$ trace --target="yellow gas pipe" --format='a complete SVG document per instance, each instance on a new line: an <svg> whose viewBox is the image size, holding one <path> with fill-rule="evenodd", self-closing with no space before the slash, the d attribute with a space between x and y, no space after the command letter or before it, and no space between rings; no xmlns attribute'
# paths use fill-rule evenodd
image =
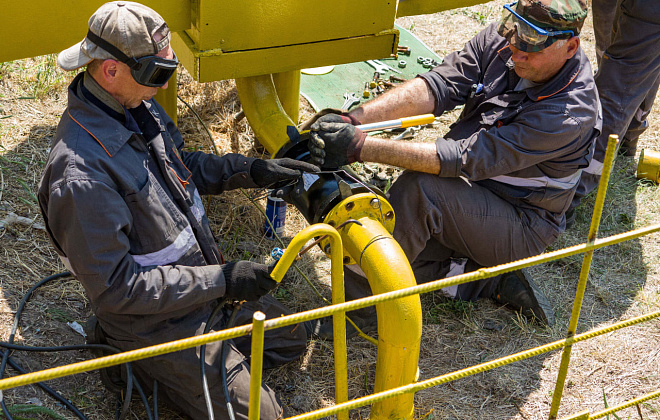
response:
<svg viewBox="0 0 660 420"><path fill-rule="evenodd" d="M348 224L341 231L344 248L364 271L374 294L395 290L415 285L414 275L405 255L384 225L383 215L387 214L392 226L394 214L388 209L390 204L382 197L378 197L379 207L375 210L372 205L374 196L369 194L358 194L343 201L326 218L326 223L330 218L336 227L347 218L358 219L363 225ZM377 392L412 383L416 380L421 334L421 306L419 296L416 295L377 305L379 338L375 390ZM297 125L286 113L280 99L298 97L300 84L290 83L276 88L271 75L235 79L243 110L258 139L271 154L275 155L280 148L290 141L287 132ZM413 419L413 395L404 394L372 405L371 419ZM363 211L368 206L372 206L373 212ZM295 76L287 81L295 80Z"/></svg>

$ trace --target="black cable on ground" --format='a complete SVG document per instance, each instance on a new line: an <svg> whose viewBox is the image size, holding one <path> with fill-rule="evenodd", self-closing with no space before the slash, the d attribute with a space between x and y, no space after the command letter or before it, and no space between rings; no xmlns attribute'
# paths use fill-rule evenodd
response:
<svg viewBox="0 0 660 420"><path fill-rule="evenodd" d="M0 346L10 350L41 352L53 352L77 350L94 350L92 349L104 350L113 353L120 353L121 350L113 346L102 344L86 344L80 345L58 346L45 347L18 345L0 341ZM132 372L132 368L130 362L126 362L127 379L126 397L124 399L121 410L118 409L116 415L116 419L121 420L125 419L127 417L132 396L133 383L136 379ZM63 398L58 394L59 398L53 395L56 399ZM41 382L37 383L37 385L42 386ZM147 404L147 412L149 407Z"/></svg>
<svg viewBox="0 0 660 420"><path fill-rule="evenodd" d="M23 346L13 344L21 315L26 304L36 289L53 280L71 276L70 272L66 271L45 278L34 285L28 290L21 300L15 314L13 323L8 342L0 342L0 346L5 348L0 365L0 380L4 375L7 364L22 374L27 373L9 356L10 350L30 351L51 352L86 349L98 349L108 351L112 353L118 353L122 350L112 346L100 344L91 344L51 347L45 347ZM121 412L118 417L120 419L125 419L128 414L130 401L132 396L132 389L135 381L135 386L142 399L149 420L153 420L150 407L145 395L137 380L133 374L130 363L125 363L127 374L127 384L126 395ZM54 390L39 381L37 385L71 411L79 418L83 420L88 419L71 403ZM0 392L0 407L7 420L14 420L7 407Z"/></svg>
<svg viewBox="0 0 660 420"><path fill-rule="evenodd" d="M45 278L40 281L29 289L27 293L23 297L20 302L15 314L13 323L8 342L11 344L14 340L21 314L25 305L31 296L34 290L46 283L52 280L70 276L70 272L66 271ZM10 349L7 349L3 352L2 361L0 365L0 379L3 378L9 356ZM4 398L0 398L0 407L7 420L13 420L13 419L4 401Z"/></svg>
<svg viewBox="0 0 660 420"><path fill-rule="evenodd" d="M227 373L226 362L228 347L226 344L226 340L223 340L221 344L221 361L223 368L221 371L221 375L223 390L225 397L228 413L230 420L235 420L235 416L229 395L227 380ZM235 303L233 308L232 313L227 323L227 328L232 328L237 314L241 306L241 303Z"/></svg>
<svg viewBox="0 0 660 420"><path fill-rule="evenodd" d="M75 407L70 401L63 397L53 389L41 382L35 384L47 393L64 406L75 414L79 419L84 420L88 420L86 416ZM15 370L22 374L29 373L19 365L13 358L9 357L8 360L8 364Z"/></svg>
<svg viewBox="0 0 660 420"><path fill-rule="evenodd" d="M153 396L153 408L154 420L158 420L158 381L154 379L153 386L152 394Z"/></svg>
<svg viewBox="0 0 660 420"><path fill-rule="evenodd" d="M206 345L200 345L200 368L201 372L203 389L209 420L214 420L214 412L207 379L205 365L205 353ZM219 303L209 316L203 334L207 334L212 326L217 315L222 309L229 299L225 298L219 302ZM224 362L221 370L224 370ZM228 399L228 393L224 396Z"/></svg>
<svg viewBox="0 0 660 420"><path fill-rule="evenodd" d="M147 397L137 379L134 380L134 385L137 390L140 397L144 405L146 414L147 416L147 420L153 420L153 417Z"/></svg>

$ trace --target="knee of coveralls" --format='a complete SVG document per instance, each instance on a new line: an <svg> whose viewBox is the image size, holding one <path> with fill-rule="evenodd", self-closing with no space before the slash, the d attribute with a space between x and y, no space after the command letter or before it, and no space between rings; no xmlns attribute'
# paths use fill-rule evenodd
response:
<svg viewBox="0 0 660 420"><path fill-rule="evenodd" d="M208 415L201 379L198 350L193 348L148 359L136 363L134 369L141 379L141 383L151 384L155 378L159 384L159 396L163 396L164 400L193 419L207 419ZM225 364L227 371L227 385L233 410L237 419L248 420L250 381L250 368L244 356L230 339L227 343L228 349ZM214 412L216 419L229 420L221 376L221 342L208 343L206 347L205 369ZM274 391L266 385L262 385L261 395L260 418L273 420L281 418L282 412L281 404Z"/></svg>
<svg viewBox="0 0 660 420"><path fill-rule="evenodd" d="M472 271L484 266L492 266L536 255L544 251L547 246L555 240L558 234L558 227L535 212L517 207L477 183L460 178L446 178L409 171L401 175L390 190L390 200L396 215L394 235L414 267L420 256L429 261L444 261L450 258L467 258L471 261L466 271ZM459 286L458 298L473 300L490 295L500 278L490 278ZM429 245L434 248L429 255ZM440 264L438 269L443 269L444 265Z"/></svg>
<svg viewBox="0 0 660 420"><path fill-rule="evenodd" d="M303 324L297 324L266 331L264 337L264 354L263 365L264 369L274 368L299 358L306 351L307 334ZM266 295L255 302L244 302L235 319L235 326L251 324L253 315L257 311L263 312L268 320L291 314L291 311L271 295ZM248 335L234 339L236 346L240 352L249 358L251 354L251 340Z"/></svg>

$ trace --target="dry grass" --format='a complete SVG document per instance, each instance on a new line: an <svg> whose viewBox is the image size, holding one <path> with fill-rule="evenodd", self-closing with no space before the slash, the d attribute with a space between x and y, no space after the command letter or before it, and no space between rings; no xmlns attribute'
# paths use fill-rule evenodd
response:
<svg viewBox="0 0 660 420"><path fill-rule="evenodd" d="M559 339L565 335L582 258L574 257L534 268L534 274L556 308L557 325L551 329L535 326L488 301L460 305L435 295L422 296L425 317L420 359L421 379L426 379ZM66 87L72 76L53 69L51 56L0 64L0 220L12 213L42 223L34 196L50 142L65 104ZM584 409L597 411L660 388L660 325L657 320L575 345L570 370L559 418ZM416 396L416 419L547 419L561 354L555 352L420 392ZM578 332L660 309L660 248L657 234L595 252ZM0 336L7 340L15 308L23 295L37 280L63 270L42 229L13 223L0 230L2 258L0 265ZM232 117L241 109L233 81L196 84L184 70L178 78L179 94L201 116L221 153L237 152L259 157L264 154L245 120L237 121ZM47 345L84 342L66 325L66 321L84 322L91 312L84 292L76 281L70 280L39 288L26 308L16 340L24 344ZM331 344L313 339L304 358L281 368L266 372L266 381L276 389L291 415L332 404L334 393ZM246 258L262 261L276 243L263 238L263 214L240 192L231 192L208 200L207 207L213 228L229 259ZM656 185L634 179L636 162L628 157L617 159L601 226L601 237L660 222L660 194ZM440 56L462 47L463 43L500 14L501 4L493 3L436 14L398 19L397 23L410 29ZM50 382L92 419L113 419L114 403L92 372ZM349 351L349 395L351 399L372 392L377 349L363 340L352 339ZM313 308L324 304L299 273L294 271L275 293L294 310ZM179 125L190 150L212 151L206 131L188 108L179 102ZM315 248L297 266L328 297L329 260ZM86 352L41 355L17 353L16 357L29 371L59 365L92 357ZM586 239L594 197L590 197L578 212L577 225L560 237L553 249L581 243ZM24 403L34 398L69 418L75 418L30 385L4 394L7 405ZM660 124L657 111L650 116L651 127L639 141L642 148L660 150ZM439 127L422 130L415 139L430 141L443 133L459 112L445 114ZM285 243L307 224L298 212L289 206ZM641 405L644 420L660 419L660 404L657 400ZM594 61L593 31L588 21L582 36L582 46ZM640 418L636 408L617 413L621 419ZM368 418L368 408L352 411L351 418ZM138 403L133 405L133 418L145 417ZM311 109L302 102L301 117L311 116ZM177 419L177 414L166 412L160 418ZM264 207L263 199L255 204Z"/></svg>

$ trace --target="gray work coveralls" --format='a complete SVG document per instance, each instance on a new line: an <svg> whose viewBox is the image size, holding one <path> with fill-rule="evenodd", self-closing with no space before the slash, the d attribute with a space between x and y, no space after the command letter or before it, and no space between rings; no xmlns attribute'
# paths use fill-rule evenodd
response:
<svg viewBox="0 0 660 420"><path fill-rule="evenodd" d="M222 271L223 260L214 240L200 195L221 193L235 188L256 186L249 174L253 159L232 153L221 157L198 152L187 152L178 129L154 99L122 114L117 112L118 104L86 73L80 73L69 87L68 105L58 126L40 186L39 201L49 234L57 252L85 289L93 310L111 345L126 351L201 334L211 313L225 293L225 278ZM199 361L199 347L134 362L133 367L148 388L155 378L167 398L194 419L208 418L202 388ZM249 394L249 366L244 356L249 356L250 342L247 337L228 342L231 350L226 361L230 394L238 418L246 419ZM267 334L264 366L271 367L297 358L306 348L305 328L286 327ZM216 416L228 419L221 384L220 342L206 347L206 369ZM237 326L249 320L253 311L260 308L271 319L289 312L272 297L266 297L239 313ZM261 418L275 419L281 415L281 407L273 391L265 385L262 390ZM226 321L221 315L210 331L222 330Z"/></svg>
<svg viewBox="0 0 660 420"><path fill-rule="evenodd" d="M585 170L574 200L572 207L576 207L584 196L597 187L602 170L609 134L617 134L620 139L619 145L636 147L638 139L648 126L647 118L652 108L660 83L660 0L599 0L592 3L598 62L599 67L595 78L599 93L603 111L603 126L602 133L596 140L594 156L590 166Z"/></svg>
<svg viewBox="0 0 660 420"><path fill-rule="evenodd" d="M426 81L435 99L434 115L439 115L460 105L465 105L463 112L444 137L437 140L436 145L442 171L437 175L407 171L398 178L390 190L390 201L395 211L396 221L393 237L398 241L410 261L418 284L447 276L452 258L467 258L466 271L508 262L542 253L565 228L565 213L571 202L583 168L587 167L591 158L590 148L600 129L599 104L591 67L581 48L548 82L520 91L514 90L521 78L515 74L507 41L497 33L497 23L487 27L467 43L463 50L448 55L440 66L419 76ZM467 301L491 296L498 279L493 278L461 285L447 293ZM357 286L346 286L351 298L364 296L365 283L357 281ZM351 272L347 270L347 277L356 280Z"/></svg>

